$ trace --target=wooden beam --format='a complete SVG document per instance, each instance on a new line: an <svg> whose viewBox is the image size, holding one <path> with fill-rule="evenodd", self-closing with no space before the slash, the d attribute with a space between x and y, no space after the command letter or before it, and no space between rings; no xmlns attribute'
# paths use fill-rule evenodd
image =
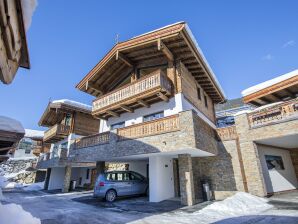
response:
<svg viewBox="0 0 298 224"><path fill-rule="evenodd" d="M281 101L282 100L277 94L273 93L272 94L267 97L270 97L272 100L277 101Z"/></svg>
<svg viewBox="0 0 298 224"><path fill-rule="evenodd" d="M116 60L120 59L121 60L130 67L133 67L133 64L130 59L123 54L117 50L116 55Z"/></svg>
<svg viewBox="0 0 298 224"><path fill-rule="evenodd" d="M157 92L157 96L161 98L163 101L168 102L169 100L169 98L165 95L163 93L159 92L158 94Z"/></svg>
<svg viewBox="0 0 298 224"><path fill-rule="evenodd" d="M135 111L133 109L128 106L124 105L120 105L121 108L126 111L130 113L133 113Z"/></svg>
<svg viewBox="0 0 298 224"><path fill-rule="evenodd" d="M143 100L139 99L136 101L141 105L147 108L148 108L151 106Z"/></svg>
<svg viewBox="0 0 298 224"><path fill-rule="evenodd" d="M289 89L283 89L283 90L289 97L294 98L295 98L294 92L293 94Z"/></svg>
<svg viewBox="0 0 298 224"><path fill-rule="evenodd" d="M97 87L96 86L94 83L95 82L87 81L86 84L86 90L89 88L94 91L98 93L99 95L103 95L103 91L101 90Z"/></svg>
<svg viewBox="0 0 298 224"><path fill-rule="evenodd" d="M266 101L261 99L255 99L255 103L256 102L262 105L270 103Z"/></svg>
<svg viewBox="0 0 298 224"><path fill-rule="evenodd" d="M174 61L174 57L170 50L167 47L162 41L161 39L158 39L157 43L158 47L158 50L163 52L169 61L173 62Z"/></svg>
<svg viewBox="0 0 298 224"><path fill-rule="evenodd" d="M120 117L121 116L117 113L109 110L105 112L109 114L112 116L116 117Z"/></svg>

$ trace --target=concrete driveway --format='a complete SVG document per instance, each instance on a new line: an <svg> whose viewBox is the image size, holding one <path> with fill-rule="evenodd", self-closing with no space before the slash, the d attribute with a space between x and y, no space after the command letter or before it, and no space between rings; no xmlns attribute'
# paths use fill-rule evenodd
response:
<svg viewBox="0 0 298 224"><path fill-rule="evenodd" d="M193 223L191 219L187 220L191 215L208 205L210 202L201 203L191 207L181 207L180 202L172 200L165 201L158 203L150 203L146 197L124 198L112 203L103 202L93 198L91 192L76 192L64 194L59 193L37 192L14 191L5 191L3 194L5 198L4 203L13 203L20 204L23 208L34 216L40 218L43 224L75 224L126 223L139 223L143 224L152 223ZM221 224L232 223L272 223L274 224L281 223L285 224L298 223L298 191L290 193L283 194L271 197L269 203L275 207L257 215L229 218L216 222ZM197 217L195 223L209 223Z"/></svg>

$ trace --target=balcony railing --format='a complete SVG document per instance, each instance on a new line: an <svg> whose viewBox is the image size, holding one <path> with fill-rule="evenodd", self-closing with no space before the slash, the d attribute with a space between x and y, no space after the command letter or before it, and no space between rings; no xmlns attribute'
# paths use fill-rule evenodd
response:
<svg viewBox="0 0 298 224"><path fill-rule="evenodd" d="M278 104L273 105L257 111L253 112L248 115L250 126L252 128L268 125L294 119L298 119L298 100L296 97L296 99L285 102Z"/></svg>
<svg viewBox="0 0 298 224"><path fill-rule="evenodd" d="M163 93L167 95L171 93L171 85L169 80L166 76L161 70L157 70L149 75L145 76L138 80L113 91L102 96L93 101L93 105L92 110L93 115L102 114L107 110L111 110L121 108L121 105L128 105L136 102L150 96L159 94L159 92Z"/></svg>
<svg viewBox="0 0 298 224"><path fill-rule="evenodd" d="M111 143L111 141L121 141L125 140L145 137L170 132L178 131L180 128L179 115L174 115L163 118L134 125L129 126L124 128L116 129L116 133L108 132L101 133L81 138L82 139L77 139L75 145L75 149L85 148L97 145L106 144ZM115 135L115 138L111 139L111 135Z"/></svg>
<svg viewBox="0 0 298 224"><path fill-rule="evenodd" d="M70 132L70 126L59 124L57 124L55 125L49 129L44 133L44 142L54 142L62 139L67 136Z"/></svg>
<svg viewBox="0 0 298 224"><path fill-rule="evenodd" d="M92 146L97 145L109 143L110 133L111 132L103 132L105 133L101 133L85 137L78 139L76 139L75 146L75 148L83 148Z"/></svg>
<svg viewBox="0 0 298 224"><path fill-rule="evenodd" d="M117 132L118 137L119 135L119 140L131 139L144 137L149 136L156 135L168 132L171 132L179 130L179 116L177 115L172 115L174 116L170 116L163 118L159 119L138 124L118 129Z"/></svg>
<svg viewBox="0 0 298 224"><path fill-rule="evenodd" d="M225 127L221 128L217 128L217 130L216 128L218 135L222 141L236 139L237 137L236 127L234 125L232 126Z"/></svg>

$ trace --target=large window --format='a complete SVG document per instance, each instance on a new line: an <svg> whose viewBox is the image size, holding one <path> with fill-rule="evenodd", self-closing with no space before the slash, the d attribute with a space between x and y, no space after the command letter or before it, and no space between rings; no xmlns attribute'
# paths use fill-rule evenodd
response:
<svg viewBox="0 0 298 224"><path fill-rule="evenodd" d="M164 117L164 112L162 111L163 112L159 112L152 114L151 114L144 116L144 122L153 120L158 119Z"/></svg>
<svg viewBox="0 0 298 224"><path fill-rule="evenodd" d="M111 125L111 130L117 129L120 128L125 127L125 122L121 122L117 123Z"/></svg>
<svg viewBox="0 0 298 224"><path fill-rule="evenodd" d="M269 155L265 155L265 158L268 170L282 170L286 169L284 167L283 161L281 156Z"/></svg>

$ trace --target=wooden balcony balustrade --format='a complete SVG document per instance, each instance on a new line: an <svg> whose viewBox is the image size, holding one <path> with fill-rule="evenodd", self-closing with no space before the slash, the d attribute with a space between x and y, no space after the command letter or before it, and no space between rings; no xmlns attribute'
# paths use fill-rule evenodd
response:
<svg viewBox="0 0 298 224"><path fill-rule="evenodd" d="M142 106L149 107L151 103L162 100L168 101L168 97L171 93L171 84L169 80L163 72L159 69L152 73L137 80L129 84L119 88L100 97L93 101L92 111L92 115L99 117L104 119L109 116L119 116L120 113L127 112L131 112L135 109Z"/></svg>
<svg viewBox="0 0 298 224"><path fill-rule="evenodd" d="M144 137L149 136L156 135L168 132L171 132L179 130L179 116L177 115L172 115L174 116L170 116L163 118L154 120L122 128L117 129L117 135L119 136L119 140L132 139Z"/></svg>
<svg viewBox="0 0 298 224"><path fill-rule="evenodd" d="M89 136L83 137L79 139L76 139L75 145L75 149L88 147L96 145L105 144L109 143L110 132L103 132L105 133L101 133Z"/></svg>
<svg viewBox="0 0 298 224"><path fill-rule="evenodd" d="M49 143L53 143L63 139L64 138L68 135L69 135L70 131L70 126L65 125L61 124L57 124L53 126L44 133L44 139L43 137L44 142Z"/></svg>
<svg viewBox="0 0 298 224"><path fill-rule="evenodd" d="M169 132L179 131L180 129L179 115L173 115L167 117L158 119L151 121L141 123L122 128L117 129L115 134L110 132L106 132L81 138L82 139L77 139L75 145L75 149L85 148L97 145L106 144L110 143L110 135L116 135L115 141L120 141L151 136Z"/></svg>
<svg viewBox="0 0 298 224"><path fill-rule="evenodd" d="M229 126L221 128L217 128L216 130L218 134L218 135L222 141L236 139L237 137L236 127L233 125L231 126Z"/></svg>
<svg viewBox="0 0 298 224"><path fill-rule="evenodd" d="M294 119L298 119L298 100L296 97L296 99L285 102L267 107L263 109L253 112L248 115L249 122L251 128L254 128L266 125L268 125Z"/></svg>

